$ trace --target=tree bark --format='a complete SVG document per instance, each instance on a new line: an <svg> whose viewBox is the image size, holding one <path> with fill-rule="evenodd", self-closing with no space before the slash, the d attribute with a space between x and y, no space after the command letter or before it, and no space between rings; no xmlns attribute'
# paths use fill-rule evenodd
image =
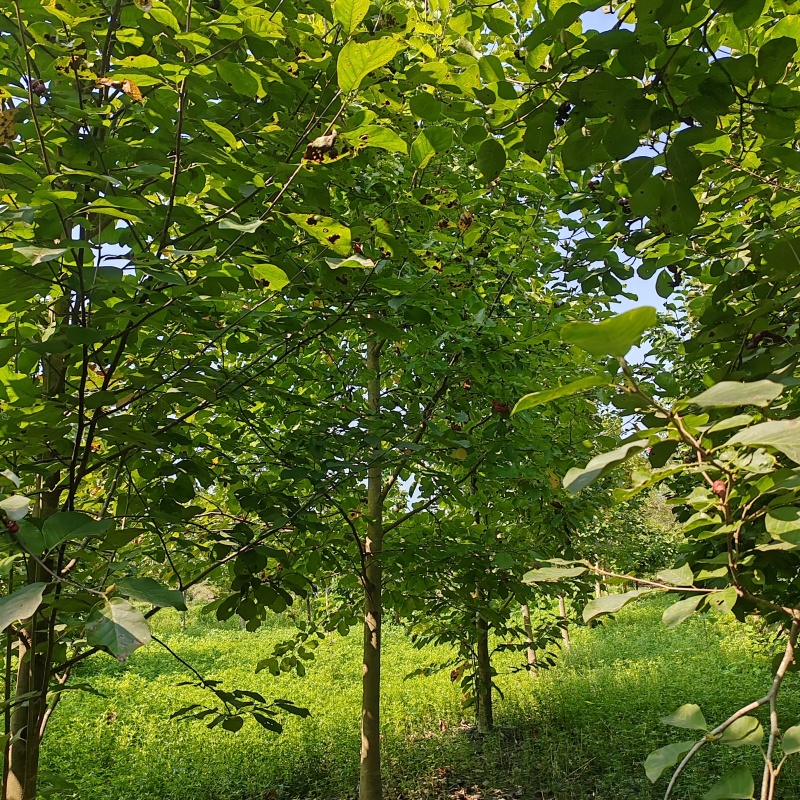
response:
<svg viewBox="0 0 800 800"><path fill-rule="evenodd" d="M529 605L525 602L522 606L523 625L526 634L527 644L527 661L530 675L533 679L538 676L538 663L536 651L533 645L533 631L531 621Z"/></svg>
<svg viewBox="0 0 800 800"><path fill-rule="evenodd" d="M40 749L47 709L47 697L51 675L53 644L55 636L53 616L56 612L51 610L45 614L38 611L24 625L19 637L17 674L14 694L15 700L35 692L33 696L15 703L10 720L11 736L6 759L8 773L4 776L5 800L35 800L37 795ZM42 360L42 396L50 401L62 396L65 390L66 361L63 355L51 354ZM59 510L60 491L57 487L61 474L56 472L37 480L38 493L35 514L39 519L46 519ZM27 583L50 582L52 578L42 564L29 557L27 561ZM69 298L65 296L56 301L51 308L50 320L57 327L64 324L69 311ZM48 569L59 569L55 562L45 562Z"/></svg>
<svg viewBox="0 0 800 800"><path fill-rule="evenodd" d="M380 680L381 658L382 592L382 570L380 559L383 537L383 495L381 457L381 444L373 446L367 480L367 535L362 555L362 579L365 595L362 699L361 746L359 800L382 800L382 781L380 757ZM368 385L368 407L374 419L380 412L380 343L369 343L366 366L369 372Z"/></svg>
<svg viewBox="0 0 800 800"><path fill-rule="evenodd" d="M478 729L480 733L487 733L493 729L492 682L492 669L488 638L489 634L489 623L479 613L476 620L477 636L477 669L476 692Z"/></svg>
<svg viewBox="0 0 800 800"><path fill-rule="evenodd" d="M570 636L568 626L568 620L566 610L565 596L563 594L559 596L559 615L562 621L562 626L561 626L563 646L565 650L570 650Z"/></svg>

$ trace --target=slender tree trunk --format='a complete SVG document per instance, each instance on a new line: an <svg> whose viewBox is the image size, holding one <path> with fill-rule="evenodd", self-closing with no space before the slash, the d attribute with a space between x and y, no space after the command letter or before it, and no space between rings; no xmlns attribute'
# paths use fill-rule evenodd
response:
<svg viewBox="0 0 800 800"><path fill-rule="evenodd" d="M46 707L49 678L48 647L48 619L38 613L26 626L22 634L27 639L27 643L19 642L18 665L15 693L17 698L30 693L36 693L33 697L16 705L11 716L11 726L12 742L9 755L9 771L7 779L6 800L36 800L40 747L40 730ZM30 583L44 576L35 574L30 576Z"/></svg>
<svg viewBox="0 0 800 800"><path fill-rule="evenodd" d="M599 577L595 580L595 594L596 598L601 598L603 591L602 587L602 583ZM595 562L595 568L599 570L599 562Z"/></svg>
<svg viewBox="0 0 800 800"><path fill-rule="evenodd" d="M527 645L527 659L530 677L534 678L538 676L538 663L536 651L533 645L533 631L531 621L529 605L525 602L522 606L523 625L526 635Z"/></svg>
<svg viewBox="0 0 800 800"><path fill-rule="evenodd" d="M54 637L54 610L45 614L38 612L25 623L19 637L17 674L14 696L17 700L10 718L11 738L6 760L8 771L4 778L6 800L36 800L39 769L40 745L46 717ZM63 355L51 354L42 360L42 392L44 399L55 400L65 392L65 375L66 363ZM56 487L60 477L58 472L38 479L38 493L35 514L39 519L46 519L59 510L60 492ZM43 582L50 583L51 577L40 563L27 558L27 583ZM65 296L56 301L51 309L50 320L57 327L64 324L69 310L69 298ZM45 562L48 569L58 569L58 563ZM18 699L31 695L24 700Z"/></svg>
<svg viewBox="0 0 800 800"><path fill-rule="evenodd" d="M561 626L563 646L565 650L570 650L570 638L568 626L568 620L566 610L565 596L563 594L559 596L559 615L562 621L562 626Z"/></svg>
<svg viewBox="0 0 800 800"><path fill-rule="evenodd" d="M489 647L489 623L479 613L476 620L477 636L477 698L477 712L478 730L482 733L487 733L493 729L492 682L492 668Z"/></svg>
<svg viewBox="0 0 800 800"><path fill-rule="evenodd" d="M381 445L373 447L368 475L367 498L367 537L364 545L362 577L365 595L361 735L361 750L359 800L382 800L382 780L380 758L380 679L381 657L382 591L382 568L380 563L383 535L383 513ZM380 413L380 343L369 343L366 366L369 372L368 387L368 407L374 418Z"/></svg>

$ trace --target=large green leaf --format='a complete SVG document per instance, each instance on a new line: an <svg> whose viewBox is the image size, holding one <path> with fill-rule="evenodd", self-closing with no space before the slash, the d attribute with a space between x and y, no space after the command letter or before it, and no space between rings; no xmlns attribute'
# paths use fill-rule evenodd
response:
<svg viewBox="0 0 800 800"><path fill-rule="evenodd" d="M704 716L700 708L697 704L688 703L681 706L668 716L664 717L660 720L663 724L686 729L697 730L707 730L708 726Z"/></svg>
<svg viewBox="0 0 800 800"><path fill-rule="evenodd" d="M141 612L122 598L111 598L94 607L86 621L85 631L88 644L105 649L113 655L121 662L125 662L135 650L151 641L151 635L146 621Z"/></svg>
<svg viewBox="0 0 800 800"><path fill-rule="evenodd" d="M662 570L657 575L657 579L662 582L675 586L691 586L694 582L694 576L691 568L687 563L679 568Z"/></svg>
<svg viewBox="0 0 800 800"><path fill-rule="evenodd" d="M37 582L27 585L0 599L0 630L4 630L15 621L28 619L36 612L42 601L44 591L48 585L47 583Z"/></svg>
<svg viewBox="0 0 800 800"><path fill-rule="evenodd" d="M745 429L727 441L727 445L739 444L756 447L769 447L782 453L796 463L800 464L800 420L794 420L772 421L761 423Z"/></svg>
<svg viewBox="0 0 800 800"><path fill-rule="evenodd" d="M744 405L766 406L782 394L784 388L781 384L768 380L750 382L722 381L688 401L703 407L734 407Z"/></svg>
<svg viewBox="0 0 800 800"><path fill-rule="evenodd" d="M350 40L340 51L337 62L337 71L339 88L344 92L349 92L359 88L363 80L372 72L391 61L404 46L398 41L391 38L380 38L361 43Z"/></svg>
<svg viewBox="0 0 800 800"><path fill-rule="evenodd" d="M676 627L694 614L703 597L702 595L697 595L681 600L673 604L664 611L662 617L662 623L668 628L672 628Z"/></svg>
<svg viewBox="0 0 800 800"><path fill-rule="evenodd" d="M735 748L748 745L758 746L763 739L764 733L763 727L757 718L750 716L743 716L734 721L724 732L720 741L726 745Z"/></svg>
<svg viewBox="0 0 800 800"><path fill-rule="evenodd" d="M671 231L675 233L690 233L695 227L699 221L701 214L699 206L691 190L686 186L675 181L668 181L664 186L661 198L660 212L664 221Z"/></svg>
<svg viewBox="0 0 800 800"><path fill-rule="evenodd" d="M538 391L525 395L517 402L512 411L512 415L559 398L571 396L587 389L607 385L612 381L610 374L586 376L566 385Z"/></svg>
<svg viewBox="0 0 800 800"><path fill-rule="evenodd" d="M506 153L502 143L495 139L489 138L484 141L478 149L477 158L477 166L481 173L487 181L491 181L498 177L506 165Z"/></svg>
<svg viewBox="0 0 800 800"><path fill-rule="evenodd" d="M634 455L642 451L648 445L639 441L627 443L612 451L598 455L589 461L585 468L571 468L564 477L562 482L564 487L572 494L576 494L602 476Z"/></svg>
<svg viewBox="0 0 800 800"><path fill-rule="evenodd" d="M412 164L419 169L424 169L435 155L443 153L451 147L453 139L452 130L448 128L435 126L426 128L420 133L412 144L410 154Z"/></svg>
<svg viewBox="0 0 800 800"><path fill-rule="evenodd" d="M769 509L768 509L765 520L766 529L772 537L782 538L795 544L800 543L800 508L792 506L783 506Z"/></svg>
<svg viewBox="0 0 800 800"><path fill-rule="evenodd" d="M680 742L667 745L652 752L648 755L644 763L645 772L648 778L651 782L655 783L665 770L675 765L691 748L696 743L692 740Z"/></svg>
<svg viewBox="0 0 800 800"><path fill-rule="evenodd" d="M173 590L148 577L139 578L126 578L118 581L116 585L119 593L137 601L144 602L157 607L171 607L181 611L188 611L182 591Z"/></svg>
<svg viewBox="0 0 800 800"><path fill-rule="evenodd" d="M784 754L788 755L800 752L800 724L789 728L783 732L781 739L781 744Z"/></svg>
<svg viewBox="0 0 800 800"><path fill-rule="evenodd" d="M628 311L597 323L583 322L572 322L564 326L561 331L561 337L564 342L575 345L598 357L607 356L624 357L633 346L639 343L644 332L656 325L657 321L656 308L646 306Z"/></svg>
<svg viewBox="0 0 800 800"><path fill-rule="evenodd" d="M523 582L529 584L557 581L578 577L586 573L588 568L577 566L575 567L543 567L529 571L523 576Z"/></svg>
<svg viewBox="0 0 800 800"><path fill-rule="evenodd" d="M65 541L72 539L77 540L97 537L106 533L113 526L113 519L96 520L83 512L58 512L47 518L42 527L42 532L45 549L50 550L55 548Z"/></svg>
<svg viewBox="0 0 800 800"><path fill-rule="evenodd" d="M662 591L657 589L643 588L620 594L608 594L592 600L586 605L583 611L583 616L584 622L589 622L599 616L617 612L630 602L644 595L651 594L655 592Z"/></svg>
<svg viewBox="0 0 800 800"><path fill-rule="evenodd" d="M749 767L740 765L729 772L708 792L704 795L703 800L749 800L753 797L754 789L754 781Z"/></svg>

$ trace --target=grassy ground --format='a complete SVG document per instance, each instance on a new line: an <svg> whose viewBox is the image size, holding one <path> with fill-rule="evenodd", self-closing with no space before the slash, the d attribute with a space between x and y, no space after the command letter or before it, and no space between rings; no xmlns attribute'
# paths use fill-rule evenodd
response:
<svg viewBox="0 0 800 800"><path fill-rule="evenodd" d="M722 619L694 619L672 632L659 624L662 605L655 601L630 608L601 626L574 631L572 650L534 681L523 671L498 678L506 699L496 701L497 732L481 741L463 720L459 692L446 674L403 681L405 674L447 654L415 651L399 629L388 628L384 665L384 755L388 796L391 800L506 798L550 800L631 800L663 797L664 781L651 788L640 765L649 751L669 742L691 738L690 732L664 728L657 719L685 702L699 702L711 724L723 720L733 709L763 693L770 679L768 651L736 623ZM230 688L253 688L268 697L283 696L311 709L313 716L307 720L288 718L284 735L269 734L250 721L237 733L206 729L201 723L172 722L168 716L177 708L203 699L198 689L174 685L191 676L155 644L136 653L124 667L107 657L95 657L79 677L91 681L105 697L74 692L64 699L49 729L44 757L45 767L77 784L77 792L60 795L88 800L254 800L353 797L357 782L360 669L358 636L333 637L321 647L305 678L253 675L255 663L288 635L280 620L252 635L231 627L212 627L195 617L181 634L176 616L158 622L159 634L208 677L220 679ZM681 782L676 800L699 800L725 766L748 758L758 770L760 755L752 748L707 747ZM792 723L800 714L800 688L792 674L781 697L785 716ZM781 799L800 797L800 769L789 768L782 781ZM503 673L520 660L506 653L497 663Z"/></svg>

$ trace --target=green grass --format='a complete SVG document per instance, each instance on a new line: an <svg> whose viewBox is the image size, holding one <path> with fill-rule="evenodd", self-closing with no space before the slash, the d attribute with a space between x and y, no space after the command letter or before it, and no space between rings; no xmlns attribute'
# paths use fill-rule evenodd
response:
<svg viewBox="0 0 800 800"><path fill-rule="evenodd" d="M509 673L521 658L506 653L496 659L505 700L497 699L495 734L480 740L460 706L460 691L447 674L403 680L410 671L448 655L443 651L416 652L399 628L386 629L384 662L383 749L388 799L518 797L545 800L631 800L663 797L664 780L652 788L640 764L653 748L692 737L690 732L666 728L657 719L685 702L699 702L710 724L719 722L740 705L763 694L770 680L769 653L755 634L729 618L693 619L672 632L659 624L662 602L652 601L629 608L599 627L573 631L573 647L555 667L533 680L524 672ZM255 663L290 633L279 619L253 635L230 626L213 627L194 616L182 634L175 616L160 619L157 632L206 676L222 680L228 688L252 688L270 697L286 697L312 710L311 719L287 718L284 735L269 734L251 721L237 734L168 719L175 709L204 699L200 689L175 686L191 675L155 644L136 653L124 667L108 657L94 657L76 677L91 681L105 697L74 692L63 699L48 731L43 766L75 783L80 800L250 800L353 797L357 783L360 668L358 636L332 637L322 645L305 678L254 673ZM736 751L712 745L704 750L679 784L676 800L699 799L725 768L747 758L758 771L761 756L752 747ZM800 691L792 674L782 695L783 718L793 722L800 714ZM790 767L782 780L779 798L800 797L800 770Z"/></svg>

